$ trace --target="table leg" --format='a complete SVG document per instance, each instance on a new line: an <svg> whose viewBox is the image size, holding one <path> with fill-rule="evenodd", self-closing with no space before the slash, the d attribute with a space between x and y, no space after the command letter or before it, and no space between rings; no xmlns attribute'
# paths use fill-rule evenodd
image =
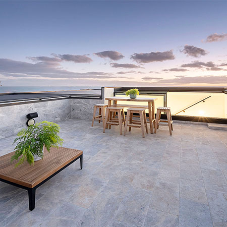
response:
<svg viewBox="0 0 227 227"><path fill-rule="evenodd" d="M35 207L35 193L36 189L35 188L31 188L29 189L28 189L29 203L29 210L32 211Z"/></svg>
<svg viewBox="0 0 227 227"><path fill-rule="evenodd" d="M152 101L152 118L155 119L155 103L156 102Z"/></svg>
<svg viewBox="0 0 227 227"><path fill-rule="evenodd" d="M83 166L83 153L80 157L80 167L82 170Z"/></svg>
<svg viewBox="0 0 227 227"><path fill-rule="evenodd" d="M113 106L116 107L117 105L117 101L115 99L113 102ZM114 112L113 114L113 118L115 118L116 117L116 113Z"/></svg>
<svg viewBox="0 0 227 227"><path fill-rule="evenodd" d="M122 121L121 110L118 110L117 114L118 112L118 118L120 131L120 135L122 135Z"/></svg>
<svg viewBox="0 0 227 227"><path fill-rule="evenodd" d="M153 134L153 124L152 126L153 122L153 114L152 116L153 112L152 110L153 110L151 107L151 103L149 100L148 105L149 114L150 128L150 133Z"/></svg>
<svg viewBox="0 0 227 227"><path fill-rule="evenodd" d="M105 127L105 107L102 108L102 114L101 112L102 117L103 127Z"/></svg>
<svg viewBox="0 0 227 227"><path fill-rule="evenodd" d="M108 100L108 107L111 107L111 100ZM111 129L111 125L109 125L107 126L106 124L107 128ZM110 111L109 114L111 115ZM109 120L109 119L108 118L108 120Z"/></svg>
<svg viewBox="0 0 227 227"><path fill-rule="evenodd" d="M117 100L114 100L113 103L116 108L117 105Z"/></svg>

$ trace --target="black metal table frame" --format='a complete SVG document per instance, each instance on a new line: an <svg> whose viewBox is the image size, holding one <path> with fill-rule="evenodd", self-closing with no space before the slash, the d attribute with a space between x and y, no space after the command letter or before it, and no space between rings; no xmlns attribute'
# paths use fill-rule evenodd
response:
<svg viewBox="0 0 227 227"><path fill-rule="evenodd" d="M29 201L29 210L32 211L35 207L35 195L36 189L50 179L57 174L63 170L71 164L80 158L80 167L82 170L83 166L83 154L81 155L57 171L47 178L37 185L35 187L31 188L14 183L0 178L0 181L7 183L20 188L24 189L28 191Z"/></svg>

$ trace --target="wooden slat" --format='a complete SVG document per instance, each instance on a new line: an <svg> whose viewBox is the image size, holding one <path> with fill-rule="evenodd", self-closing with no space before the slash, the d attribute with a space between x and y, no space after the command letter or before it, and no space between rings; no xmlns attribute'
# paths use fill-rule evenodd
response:
<svg viewBox="0 0 227 227"><path fill-rule="evenodd" d="M140 125L136 124L132 124L134 123L130 124L129 122L128 126L131 127L136 127L140 128L141 127L141 123Z"/></svg>
<svg viewBox="0 0 227 227"><path fill-rule="evenodd" d="M62 168L78 157L84 153L79 150L71 149L62 147L58 148L51 147L50 153L44 148L44 156L43 160L36 161L34 165L31 166L26 162L16 168L15 169L15 165L16 161L12 162L10 160L14 152L5 155L0 157L0 178L26 187L32 188L34 187Z"/></svg>

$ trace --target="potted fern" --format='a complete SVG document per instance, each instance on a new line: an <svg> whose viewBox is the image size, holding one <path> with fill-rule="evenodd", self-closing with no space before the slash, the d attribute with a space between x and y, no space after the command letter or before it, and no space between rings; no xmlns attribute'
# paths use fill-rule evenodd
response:
<svg viewBox="0 0 227 227"><path fill-rule="evenodd" d="M131 99L135 99L138 94L139 96L139 90L137 89L131 89L125 92L127 93L124 93L128 96L129 94Z"/></svg>
<svg viewBox="0 0 227 227"><path fill-rule="evenodd" d="M29 126L27 129L22 129L18 134L18 136L14 141L15 144L16 142L15 153L11 158L11 161L20 159L19 160L16 165L16 167L21 164L26 160L30 165L35 163L33 161L37 161L43 158L44 145L49 152L50 152L50 148L53 147L57 147L63 143L63 139L60 138L58 134L60 130L60 127L55 123L50 122L46 121L42 121L44 122L37 123L34 125Z"/></svg>

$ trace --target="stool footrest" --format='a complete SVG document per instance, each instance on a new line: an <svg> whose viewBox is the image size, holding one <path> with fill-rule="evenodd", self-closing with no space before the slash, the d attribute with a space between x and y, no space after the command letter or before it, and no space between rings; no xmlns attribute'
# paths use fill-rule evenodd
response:
<svg viewBox="0 0 227 227"><path fill-rule="evenodd" d="M131 127L139 127L140 129L141 125L135 124L129 124L126 126Z"/></svg>
<svg viewBox="0 0 227 227"><path fill-rule="evenodd" d="M120 125L119 124L118 122L114 122L110 121L111 122L106 122L106 124L116 125Z"/></svg>

